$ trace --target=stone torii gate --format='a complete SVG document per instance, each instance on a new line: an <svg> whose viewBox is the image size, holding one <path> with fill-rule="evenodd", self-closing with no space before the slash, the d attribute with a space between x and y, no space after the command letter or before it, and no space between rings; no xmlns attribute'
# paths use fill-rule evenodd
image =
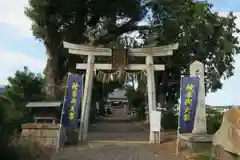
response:
<svg viewBox="0 0 240 160"><path fill-rule="evenodd" d="M79 140L86 140L88 131L89 115L91 103L93 80L94 70L112 70L112 64L102 63L104 64L95 63L95 56L112 56L112 48L103 48L83 45L79 45L66 42L63 42L64 47L68 49L70 54L73 54L81 56L82 55L88 56L87 63L76 63L76 69L86 70L86 77L84 87L84 91L82 104L82 108L80 124L80 129ZM178 48L178 44L173 44L169 45L157 47L152 47L138 48L128 49L128 56L145 57L145 64L129 64L123 69L128 70L146 70L147 74L147 81L148 103L149 113L156 109L156 91L155 86L154 71L165 71L165 65L161 64L153 64L153 57L164 56L169 56L173 55L173 50L176 50ZM154 143L156 142L155 138L154 133L150 131L149 143Z"/></svg>

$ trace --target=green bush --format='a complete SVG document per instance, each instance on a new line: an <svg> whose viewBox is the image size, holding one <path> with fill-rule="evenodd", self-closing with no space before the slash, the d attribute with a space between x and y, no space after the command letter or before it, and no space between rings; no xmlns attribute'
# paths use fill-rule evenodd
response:
<svg viewBox="0 0 240 160"><path fill-rule="evenodd" d="M214 134L219 128L222 122L222 118L223 114L214 110L209 110L207 113L207 133L212 134ZM178 126L178 117L175 112L170 110L171 111L166 111L162 112L162 127L167 130L176 130Z"/></svg>
<svg viewBox="0 0 240 160"><path fill-rule="evenodd" d="M223 114L214 110L209 110L207 113L207 132L210 134L214 134L219 128L222 122L222 120Z"/></svg>
<svg viewBox="0 0 240 160"><path fill-rule="evenodd" d="M51 154L52 150L41 145L37 142L33 140L29 139L20 139L20 141L18 136L14 136L11 140L5 153L5 155L1 155L1 157L5 157L2 159L20 160L46 160L50 159Z"/></svg>
<svg viewBox="0 0 240 160"><path fill-rule="evenodd" d="M136 117L134 118L137 118L139 120L145 120L146 117L145 112L145 97L143 92L139 90L134 90L136 89L132 88L129 87L126 91L126 96L127 96L131 111L134 111L136 113Z"/></svg>
<svg viewBox="0 0 240 160"><path fill-rule="evenodd" d="M168 111L166 111L162 112L162 124L161 124L164 129L167 130L177 130L178 124L178 117L174 111L172 110Z"/></svg>
<svg viewBox="0 0 240 160"><path fill-rule="evenodd" d="M33 149L38 149L34 146L31 146L15 139L19 139L21 131L21 125L26 122L32 119L32 115L30 111L26 110L25 105L30 101L39 101L44 99L45 95L42 91L44 84L44 80L42 76L38 74L35 74L31 72L25 67L23 71L17 71L13 76L8 78L9 84L6 88L5 94L1 96L0 103L0 151L1 149L0 156L2 160L7 159L16 160L27 159L31 160L31 154L34 154ZM36 155L33 159L37 160ZM23 154L26 157L21 158ZM18 136L12 136L16 134ZM31 153L30 152L29 152L32 148Z"/></svg>

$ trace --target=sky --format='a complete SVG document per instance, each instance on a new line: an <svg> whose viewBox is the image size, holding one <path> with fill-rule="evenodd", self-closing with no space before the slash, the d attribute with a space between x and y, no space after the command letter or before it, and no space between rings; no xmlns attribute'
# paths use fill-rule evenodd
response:
<svg viewBox="0 0 240 160"><path fill-rule="evenodd" d="M28 5L28 0L0 0L0 62L0 85L4 85L8 83L7 78L12 75L17 71L15 70L23 69L24 66L28 66L30 70L37 73L41 73L45 67L47 58L43 44L38 40L33 37L31 31L31 22L24 14L24 7ZM240 105L240 99L238 96L240 90L240 86L238 83L240 79L240 55L235 57L235 75L229 79L224 82L223 88L215 93L211 93L207 95L206 99L206 103L210 105ZM214 6L213 10L220 12L226 12L231 11L236 12L239 18L236 22L240 29L240 14L239 10L240 2L239 0L229 0L226 4L226 1L222 0L209 0Z"/></svg>

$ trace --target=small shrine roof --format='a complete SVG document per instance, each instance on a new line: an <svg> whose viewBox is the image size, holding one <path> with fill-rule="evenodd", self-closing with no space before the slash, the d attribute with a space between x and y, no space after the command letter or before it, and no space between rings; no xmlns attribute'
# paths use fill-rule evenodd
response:
<svg viewBox="0 0 240 160"><path fill-rule="evenodd" d="M60 101L48 102L42 101L44 102L30 102L25 106L28 108L41 108L46 107L47 108L52 107L55 108L53 107L57 108L61 106L62 104L62 102Z"/></svg>

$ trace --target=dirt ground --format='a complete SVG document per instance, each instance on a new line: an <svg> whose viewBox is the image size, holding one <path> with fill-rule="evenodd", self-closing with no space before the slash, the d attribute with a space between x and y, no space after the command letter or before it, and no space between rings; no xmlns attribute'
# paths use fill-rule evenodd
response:
<svg viewBox="0 0 240 160"><path fill-rule="evenodd" d="M171 135L167 137L162 144L153 144L150 146L152 151L159 154L165 153L166 154L176 155L176 137L175 135ZM185 151L180 151L180 152L179 156L184 160L197 160L197 158L191 155L192 154Z"/></svg>
<svg viewBox="0 0 240 160"><path fill-rule="evenodd" d="M176 155L176 151L177 139L176 131L165 131L164 134L164 139L162 143L160 144L151 144L150 147L153 152L159 154L166 153L164 154ZM205 160L207 159L202 159L198 157L195 156L189 152L181 150L180 152L179 150L179 156L184 160ZM134 122L135 125L141 128L146 131L149 131L149 124L148 124L145 122ZM208 158L207 160L209 160Z"/></svg>

